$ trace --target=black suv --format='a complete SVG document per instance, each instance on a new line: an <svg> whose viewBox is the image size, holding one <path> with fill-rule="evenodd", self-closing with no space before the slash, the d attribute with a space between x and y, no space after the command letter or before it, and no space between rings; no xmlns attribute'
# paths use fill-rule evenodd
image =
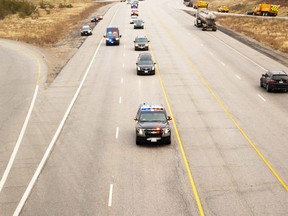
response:
<svg viewBox="0 0 288 216"><path fill-rule="evenodd" d="M155 143L159 142L165 144L171 144L171 128L169 124L169 120L171 120L171 117L167 115L165 108L161 105L154 105L144 103L140 105L135 119L136 123L136 144L139 145L145 142L151 143Z"/></svg>
<svg viewBox="0 0 288 216"><path fill-rule="evenodd" d="M135 50L149 50L149 42L150 42L146 36L136 36L134 42L134 46Z"/></svg>
<svg viewBox="0 0 288 216"><path fill-rule="evenodd" d="M136 63L137 67L137 75L144 74L155 74L155 65L156 63L154 62L150 53L140 53L139 55Z"/></svg>
<svg viewBox="0 0 288 216"><path fill-rule="evenodd" d="M272 90L277 90L288 91L288 76L286 72L282 71L269 71L264 74L262 74L262 76L260 79L260 86L265 88L267 92L274 91Z"/></svg>

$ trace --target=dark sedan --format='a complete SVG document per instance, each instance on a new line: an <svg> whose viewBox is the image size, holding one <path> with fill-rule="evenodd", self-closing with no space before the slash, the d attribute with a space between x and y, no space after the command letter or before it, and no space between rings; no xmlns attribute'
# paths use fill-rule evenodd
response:
<svg viewBox="0 0 288 216"><path fill-rule="evenodd" d="M273 91L276 90L284 91L288 91L288 76L286 72L282 71L269 71L267 72L261 76L260 81L260 86L265 88L267 92Z"/></svg>
<svg viewBox="0 0 288 216"><path fill-rule="evenodd" d="M151 54L147 53L142 53L140 54L139 55L136 63L137 67L137 75L144 74L142 75L150 74L154 75L155 73L155 64L156 64L153 60Z"/></svg>

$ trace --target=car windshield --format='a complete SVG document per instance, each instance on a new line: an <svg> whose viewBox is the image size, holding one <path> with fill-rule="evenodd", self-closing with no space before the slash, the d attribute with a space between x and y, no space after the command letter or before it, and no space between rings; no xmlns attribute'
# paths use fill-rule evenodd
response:
<svg viewBox="0 0 288 216"><path fill-rule="evenodd" d="M118 32L117 31L113 31L112 33L112 31L108 31L107 34L108 37L114 36L112 37L118 37Z"/></svg>
<svg viewBox="0 0 288 216"><path fill-rule="evenodd" d="M134 22L135 23L140 24L144 21L138 19L137 18Z"/></svg>
<svg viewBox="0 0 288 216"><path fill-rule="evenodd" d="M154 62L150 59L142 59L139 61L139 65L152 65L153 63Z"/></svg>
<svg viewBox="0 0 288 216"><path fill-rule="evenodd" d="M86 31L90 30L89 29L89 27L83 27L82 29Z"/></svg>
<svg viewBox="0 0 288 216"><path fill-rule="evenodd" d="M164 113L165 112L142 112L140 116L140 121L143 122L164 122L166 121L166 117Z"/></svg>
<svg viewBox="0 0 288 216"><path fill-rule="evenodd" d="M147 42L147 38L136 38L135 41L138 42Z"/></svg>
<svg viewBox="0 0 288 216"><path fill-rule="evenodd" d="M280 74L278 75L273 75L273 79L276 80L288 80L288 76L284 74Z"/></svg>

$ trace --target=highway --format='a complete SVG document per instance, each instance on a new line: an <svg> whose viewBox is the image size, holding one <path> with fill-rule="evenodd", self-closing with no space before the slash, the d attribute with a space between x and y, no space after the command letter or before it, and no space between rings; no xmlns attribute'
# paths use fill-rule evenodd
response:
<svg viewBox="0 0 288 216"><path fill-rule="evenodd" d="M0 174L3 187L0 191L0 215L122 215L126 216L147 215L163 216L188 215L288 215L288 152L287 147L288 117L288 93L268 93L258 85L261 74L270 69L288 70L288 68L219 31L203 31L194 26L194 18L182 10L186 8L181 1L162 0L156 1L146 0L139 3L139 15L145 22L144 30L134 29L130 22L130 5L123 2L113 5L79 49L51 85L45 86L44 80L46 68L41 61L41 56L19 54L15 58L23 59L30 63L29 75L24 80L16 74L10 76L7 72L17 70L3 67L10 84L1 79L1 93ZM137 146L135 142L135 115L141 102L147 102L164 105L172 118L172 145L149 145ZM136 35L145 34L150 40L150 52L156 62L156 76L137 76L135 62L140 51L134 51L133 41ZM36 86L40 88L17 154L5 182L3 176L29 108ZM103 36L106 26L119 26L122 37L120 46L106 46ZM0 42L1 56L11 51ZM12 101L13 95L17 95L17 100ZM5 116L11 116L11 120L5 120ZM9 110L15 114L6 114ZM1 59L1 65L6 63Z"/></svg>

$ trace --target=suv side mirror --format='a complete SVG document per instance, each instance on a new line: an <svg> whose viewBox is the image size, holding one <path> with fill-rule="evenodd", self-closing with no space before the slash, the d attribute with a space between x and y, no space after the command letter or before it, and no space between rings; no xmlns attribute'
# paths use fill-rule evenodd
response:
<svg viewBox="0 0 288 216"><path fill-rule="evenodd" d="M103 35L104 38L106 38L106 35Z"/></svg>
<svg viewBox="0 0 288 216"><path fill-rule="evenodd" d="M138 121L138 119L136 118L133 119L136 121Z"/></svg>
<svg viewBox="0 0 288 216"><path fill-rule="evenodd" d="M167 118L168 121L173 119L169 116Z"/></svg>
<svg viewBox="0 0 288 216"><path fill-rule="evenodd" d="M119 35L120 39L122 36L123 35Z"/></svg>

